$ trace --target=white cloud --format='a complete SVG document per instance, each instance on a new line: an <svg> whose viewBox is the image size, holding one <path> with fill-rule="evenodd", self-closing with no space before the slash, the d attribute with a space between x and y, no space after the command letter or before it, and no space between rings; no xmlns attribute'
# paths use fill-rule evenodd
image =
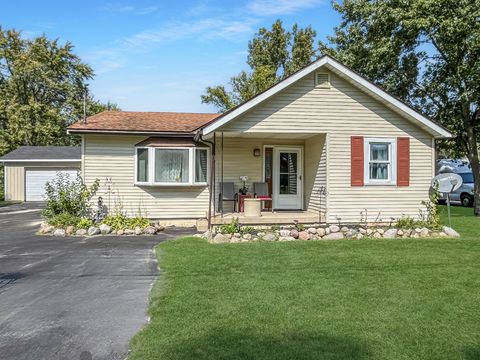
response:
<svg viewBox="0 0 480 360"><path fill-rule="evenodd" d="M248 11L257 16L285 15L293 13L299 10L311 8L315 7L324 3L324 0L252 0L247 6Z"/></svg>
<svg viewBox="0 0 480 360"><path fill-rule="evenodd" d="M145 15L153 13L159 10L159 6L138 7L131 5L127 5L116 3L109 3L99 9L102 11L116 13L130 13L138 15Z"/></svg>

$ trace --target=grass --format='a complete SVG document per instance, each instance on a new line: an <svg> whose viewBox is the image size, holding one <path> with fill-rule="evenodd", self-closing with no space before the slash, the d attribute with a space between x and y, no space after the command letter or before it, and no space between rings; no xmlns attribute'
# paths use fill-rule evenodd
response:
<svg viewBox="0 0 480 360"><path fill-rule="evenodd" d="M452 225L462 233L462 239L359 240L271 243L251 243L212 245L197 238L184 238L161 244L156 248L162 273L152 291L149 311L151 323L132 339L130 359L428 359L480 359L480 221L472 216L472 209L454 207Z"/></svg>
<svg viewBox="0 0 480 360"><path fill-rule="evenodd" d="M3 207L17 203L20 203L17 201L0 201L0 207Z"/></svg>

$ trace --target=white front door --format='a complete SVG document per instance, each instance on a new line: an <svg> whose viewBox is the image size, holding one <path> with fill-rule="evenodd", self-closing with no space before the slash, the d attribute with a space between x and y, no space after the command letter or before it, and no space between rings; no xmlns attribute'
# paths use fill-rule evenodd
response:
<svg viewBox="0 0 480 360"><path fill-rule="evenodd" d="M274 147L273 172L273 205L275 209L303 209L303 204L302 168L303 161L302 156L302 148L296 147Z"/></svg>

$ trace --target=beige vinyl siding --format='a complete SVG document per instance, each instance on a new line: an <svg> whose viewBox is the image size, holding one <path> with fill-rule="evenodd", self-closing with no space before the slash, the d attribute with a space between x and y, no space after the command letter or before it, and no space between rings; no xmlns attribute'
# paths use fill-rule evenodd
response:
<svg viewBox="0 0 480 360"><path fill-rule="evenodd" d="M24 166L13 166L7 165L4 167L5 175L5 185L4 183L5 191L5 201L24 201L25 195L24 191L25 189L24 182L25 184L24 173L25 175Z"/></svg>
<svg viewBox="0 0 480 360"><path fill-rule="evenodd" d="M134 163L135 145L147 137L144 136L96 135L84 135L84 150L83 159L84 177L87 184L92 184L97 177L101 183L97 196L102 196L105 204L113 210L116 204L122 206L124 211L131 217L141 213L149 218L158 219L193 219L205 217L208 206L208 188L204 186L179 187L171 186L140 186L134 185L135 164ZM105 182L107 178L111 178L112 184L112 191L109 196Z"/></svg>
<svg viewBox="0 0 480 360"><path fill-rule="evenodd" d="M305 208L310 211L321 212L324 216L326 208L326 196L322 192L322 187L326 187L327 183L326 162L327 155L326 140L326 134L321 134L305 140L305 149L304 153L305 159L304 183L305 195Z"/></svg>
<svg viewBox="0 0 480 360"><path fill-rule="evenodd" d="M228 124L221 130L226 131L252 133L306 133L317 134L328 133L328 162L327 166L328 180L328 221L358 222L361 216L360 212L366 210L371 221L377 217L387 221L392 217L397 218L403 215L417 216L423 208L420 201L428 199L428 191L431 178L434 172L433 165L432 137L427 133L335 74L330 73L331 89L314 87L314 74L312 73ZM390 137L409 136L411 141L410 187L385 186L350 187L350 139L352 135L371 137Z"/></svg>
<svg viewBox="0 0 480 360"><path fill-rule="evenodd" d="M240 138L224 137L223 156L223 176L224 182L234 182L236 192L243 186L240 176L248 176L247 184L251 193L253 191L252 183L264 181L263 167L264 147L270 145L304 145L304 141L300 139L296 140L284 139L252 138L244 137ZM215 202L216 206L215 210L219 209L217 208L220 189L222 170L222 154L221 137L217 136L216 177ZM233 210L232 202L224 202L224 211L229 212ZM255 157L252 151L256 148L260 149L261 153L261 157Z"/></svg>

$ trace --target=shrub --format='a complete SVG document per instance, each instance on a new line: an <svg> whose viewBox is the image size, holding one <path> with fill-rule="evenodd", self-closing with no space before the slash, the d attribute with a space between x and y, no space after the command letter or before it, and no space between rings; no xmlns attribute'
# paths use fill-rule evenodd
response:
<svg viewBox="0 0 480 360"><path fill-rule="evenodd" d="M109 225L112 229L116 230L120 230L130 228L128 229L133 229L138 226L143 229L150 225L149 220L142 217L138 217L130 218L125 215L121 213L118 213L114 215L109 215L105 217L102 221L103 224Z"/></svg>
<svg viewBox="0 0 480 360"><path fill-rule="evenodd" d="M220 233L225 234L227 234L240 233L241 231L238 221L238 218L233 218L231 223L229 224L225 224L220 226L219 229Z"/></svg>
<svg viewBox="0 0 480 360"><path fill-rule="evenodd" d="M81 218L78 222L76 226L76 228L81 229L87 229L92 226L94 225L93 220L86 218Z"/></svg>
<svg viewBox="0 0 480 360"><path fill-rule="evenodd" d="M426 222L422 220L418 220L411 217L403 217L399 219L398 219L396 223L396 227L400 229L409 229L427 227L427 223Z"/></svg>
<svg viewBox="0 0 480 360"><path fill-rule="evenodd" d="M254 233L255 229L254 227L250 226L242 226L240 229L240 233L245 234L250 233L250 234Z"/></svg>
<svg viewBox="0 0 480 360"><path fill-rule="evenodd" d="M77 224L80 220L80 218L74 215L67 213L60 213L62 214L57 214L50 218L48 221L49 224L57 228L65 228L68 226Z"/></svg>
<svg viewBox="0 0 480 360"><path fill-rule="evenodd" d="M80 218L84 217L89 218L92 216L90 201L97 191L99 186L99 182L98 178L89 188L85 185L80 177L73 179L72 180L68 174L58 173L54 179L46 184L46 206L43 211L43 215L52 226L51 222L55 217L61 214L70 214L72 218L77 220L69 225L77 224Z"/></svg>

